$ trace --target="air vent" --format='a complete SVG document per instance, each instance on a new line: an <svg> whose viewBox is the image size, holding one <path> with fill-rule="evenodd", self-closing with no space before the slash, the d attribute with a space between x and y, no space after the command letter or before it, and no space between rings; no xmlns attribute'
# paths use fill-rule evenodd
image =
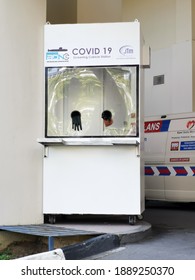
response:
<svg viewBox="0 0 195 280"><path fill-rule="evenodd" d="M153 79L153 85L159 85L164 84L164 79L165 81L164 76L165 75L157 75L159 76L154 76Z"/></svg>

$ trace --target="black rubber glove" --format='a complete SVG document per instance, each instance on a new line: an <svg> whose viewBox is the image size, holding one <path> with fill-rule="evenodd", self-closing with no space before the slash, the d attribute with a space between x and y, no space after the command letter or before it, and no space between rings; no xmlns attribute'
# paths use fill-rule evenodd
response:
<svg viewBox="0 0 195 280"><path fill-rule="evenodd" d="M72 129L80 131L78 130L82 130L81 117L81 113L78 111L72 111L71 115L72 121Z"/></svg>

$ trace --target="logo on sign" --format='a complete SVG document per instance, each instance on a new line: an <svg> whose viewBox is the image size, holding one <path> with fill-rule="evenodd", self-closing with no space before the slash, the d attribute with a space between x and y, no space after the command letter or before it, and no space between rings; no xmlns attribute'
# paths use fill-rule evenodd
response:
<svg viewBox="0 0 195 280"><path fill-rule="evenodd" d="M46 52L46 60L49 62L55 62L53 61L62 62L68 62L69 60L69 54L67 52L68 50L66 49L61 48L57 49L51 49Z"/></svg>
<svg viewBox="0 0 195 280"><path fill-rule="evenodd" d="M161 124L162 126L162 121L153 121L151 122L145 122L144 127L145 125L144 130L145 128L145 133L160 132Z"/></svg>
<svg viewBox="0 0 195 280"><path fill-rule="evenodd" d="M134 54L134 50L133 49L130 45L125 45L127 46L122 46L119 50L120 53L124 56L128 57L133 55Z"/></svg>
<svg viewBox="0 0 195 280"><path fill-rule="evenodd" d="M191 120L190 122L189 120L186 126L188 129L192 129L195 125L195 120Z"/></svg>
<svg viewBox="0 0 195 280"><path fill-rule="evenodd" d="M179 142L171 142L171 151L178 151L179 149Z"/></svg>

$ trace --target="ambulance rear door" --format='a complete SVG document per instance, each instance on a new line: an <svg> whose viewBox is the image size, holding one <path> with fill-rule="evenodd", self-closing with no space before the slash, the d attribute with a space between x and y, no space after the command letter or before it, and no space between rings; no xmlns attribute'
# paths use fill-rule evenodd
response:
<svg viewBox="0 0 195 280"><path fill-rule="evenodd" d="M171 120L167 140L166 151L165 164L168 174L169 175L164 177L165 181L165 196L166 200L176 201L189 202L195 201L195 113L191 113L187 115L181 115L175 116L175 118Z"/></svg>
<svg viewBox="0 0 195 280"><path fill-rule="evenodd" d="M145 136L144 147L145 169L145 191L146 199L150 199L165 200L165 176L162 175L166 173L165 166L165 158L167 139L168 132L170 120L165 120L159 116L160 117L149 117L145 119Z"/></svg>

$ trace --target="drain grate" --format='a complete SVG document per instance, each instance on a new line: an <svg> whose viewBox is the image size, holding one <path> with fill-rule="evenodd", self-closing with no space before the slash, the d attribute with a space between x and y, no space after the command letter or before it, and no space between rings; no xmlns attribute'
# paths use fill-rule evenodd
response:
<svg viewBox="0 0 195 280"><path fill-rule="evenodd" d="M67 228L64 226L60 226L45 224L41 224L37 225L29 225L9 226L0 226L0 230L8 231L18 233L40 236L44 237L48 237L48 249L53 251L54 247L54 237L64 236L75 236L94 235L101 235L101 234L94 231L91 231L79 230L71 228Z"/></svg>

